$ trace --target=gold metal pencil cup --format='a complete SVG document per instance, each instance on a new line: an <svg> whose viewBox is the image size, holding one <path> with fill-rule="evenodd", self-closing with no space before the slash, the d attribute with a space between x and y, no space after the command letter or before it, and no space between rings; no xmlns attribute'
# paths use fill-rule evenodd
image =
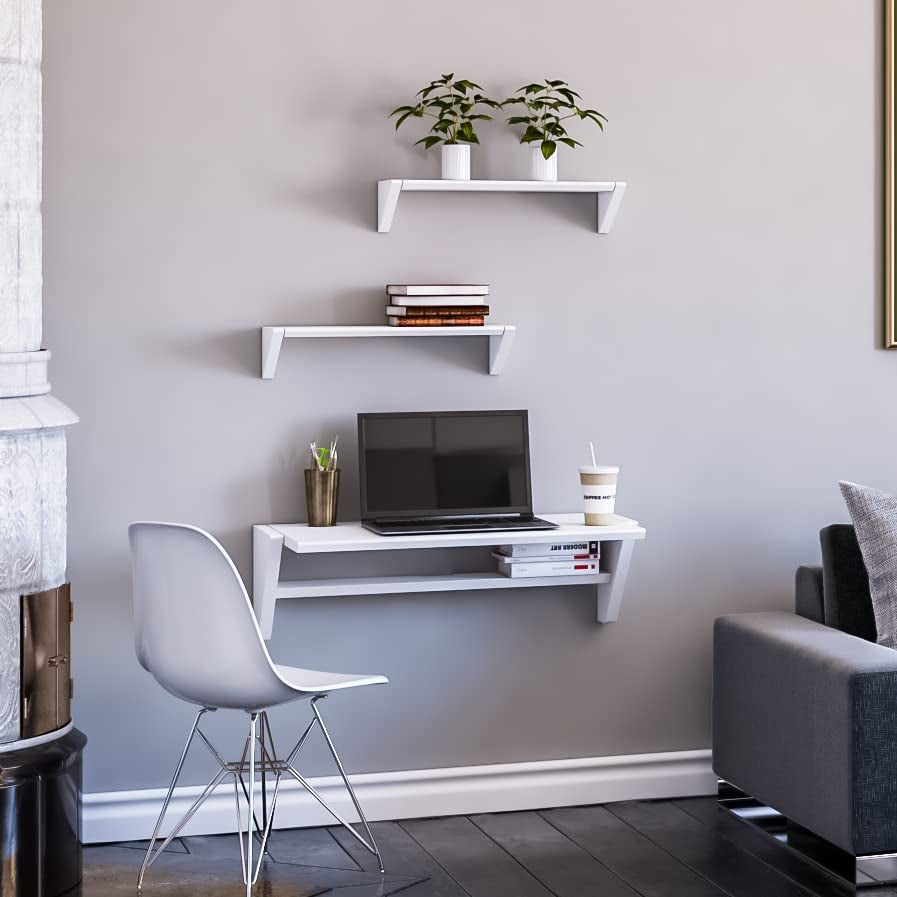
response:
<svg viewBox="0 0 897 897"><path fill-rule="evenodd" d="M305 469L305 481L308 525L313 527L332 526L336 524L340 469L330 470Z"/></svg>

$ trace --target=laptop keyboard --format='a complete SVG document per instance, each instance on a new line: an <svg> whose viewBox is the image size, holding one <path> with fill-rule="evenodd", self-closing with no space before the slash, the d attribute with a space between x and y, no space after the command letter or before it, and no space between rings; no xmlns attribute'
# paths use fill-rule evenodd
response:
<svg viewBox="0 0 897 897"><path fill-rule="evenodd" d="M554 529L554 525L538 518L479 518L475 520L453 522L427 521L392 521L375 523L373 529L386 535L399 534L429 534L451 532L507 531L537 529Z"/></svg>

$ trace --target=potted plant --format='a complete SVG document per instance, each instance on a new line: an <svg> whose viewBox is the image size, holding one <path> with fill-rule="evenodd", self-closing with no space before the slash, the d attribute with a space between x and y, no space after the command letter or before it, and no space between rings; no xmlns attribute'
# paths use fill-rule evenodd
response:
<svg viewBox="0 0 897 897"><path fill-rule="evenodd" d="M531 151L531 180L557 181L557 144L562 143L572 148L583 144L568 135L564 123L571 118L594 122L603 131L607 118L597 110L581 107L576 103L582 101L581 96L570 88L565 81L545 79L544 83L529 83L518 89L517 94L503 101L500 106L520 105L524 107L523 114L511 116L508 120L509 125L525 125L525 130L520 139L520 144L536 144Z"/></svg>
<svg viewBox="0 0 897 897"><path fill-rule="evenodd" d="M396 130L410 117L420 118L427 117L435 119L428 135L416 141L415 145L423 144L426 149L442 144L442 179L470 180L470 144L479 142L475 129L475 121L491 120L492 116L483 112L482 108L498 108L500 104L482 94L483 87L467 79L455 79L453 72L433 81L416 93L419 99L415 105L399 106L388 117L398 116Z"/></svg>

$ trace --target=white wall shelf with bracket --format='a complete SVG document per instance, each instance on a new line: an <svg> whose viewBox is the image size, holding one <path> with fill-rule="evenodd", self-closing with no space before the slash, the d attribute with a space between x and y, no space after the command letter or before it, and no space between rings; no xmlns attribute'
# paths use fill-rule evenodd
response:
<svg viewBox="0 0 897 897"><path fill-rule="evenodd" d="M426 180L396 179L378 181L378 232L390 233L400 195L404 192L450 192L576 193L597 195L597 232L604 235L610 232L625 192L627 182L581 181L527 181L479 180L459 181L432 179Z"/></svg>
<svg viewBox="0 0 897 897"><path fill-rule="evenodd" d="M262 524L253 527L253 606L264 638L270 639L273 633L276 602L282 600L366 595L371 596L457 591L570 586L591 587L597 606L597 621L610 624L618 619L634 545L645 538L647 532L634 520L618 515L608 526L584 526L582 514L541 515L558 525L558 529L547 531L495 531L417 535L381 536L364 529L359 522L340 523L331 527L310 527L305 524ZM436 573L417 575L344 576L324 579L281 580L281 556L286 552L302 556L339 553L348 555L347 566L351 564L351 556L361 552L391 552L408 550L481 548L501 545L538 543L548 541L601 541L600 571L592 575L507 578L492 570L470 573Z"/></svg>
<svg viewBox="0 0 897 897"><path fill-rule="evenodd" d="M386 325L348 325L266 326L262 328L262 379L274 379L284 339L310 338L439 337L489 337L489 374L494 375L500 374L506 362L516 330L514 325L488 324L481 326L424 327L398 327Z"/></svg>

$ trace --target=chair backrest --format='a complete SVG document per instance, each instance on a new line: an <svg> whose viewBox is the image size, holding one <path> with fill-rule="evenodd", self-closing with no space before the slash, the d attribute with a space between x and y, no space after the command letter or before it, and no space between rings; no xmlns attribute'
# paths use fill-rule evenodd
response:
<svg viewBox="0 0 897 897"><path fill-rule="evenodd" d="M242 580L224 548L206 531L187 525L153 522L134 522L129 528L132 563L136 653L141 664L169 692L192 703L213 707L248 708L257 705L259 694L279 685Z"/></svg>

